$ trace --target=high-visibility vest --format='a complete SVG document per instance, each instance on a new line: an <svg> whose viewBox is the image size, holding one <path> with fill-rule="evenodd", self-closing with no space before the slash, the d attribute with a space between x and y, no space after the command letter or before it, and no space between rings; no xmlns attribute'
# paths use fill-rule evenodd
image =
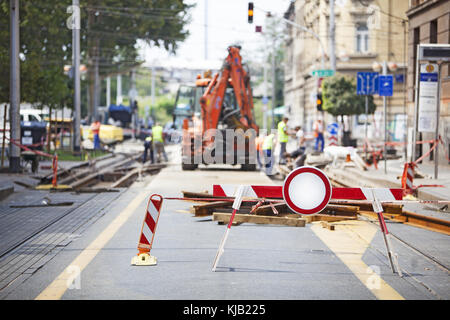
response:
<svg viewBox="0 0 450 320"><path fill-rule="evenodd" d="M286 123L284 121L280 121L278 124L278 132L279 142L288 142L288 135L286 134L284 130L286 127Z"/></svg>
<svg viewBox="0 0 450 320"><path fill-rule="evenodd" d="M145 138L146 143L147 142L151 142L152 141L152 137L150 136L149 136Z"/></svg>
<svg viewBox="0 0 450 320"><path fill-rule="evenodd" d="M274 134L270 134L264 138L264 140L262 148L264 150L272 150L273 146L273 142Z"/></svg>
<svg viewBox="0 0 450 320"><path fill-rule="evenodd" d="M97 122L92 123L90 128L93 134L99 134L100 127L101 125L99 121L95 121Z"/></svg>
<svg viewBox="0 0 450 320"><path fill-rule="evenodd" d="M160 126L154 126L152 129L152 133L154 141L163 142L163 128Z"/></svg>
<svg viewBox="0 0 450 320"><path fill-rule="evenodd" d="M259 136L255 139L256 149L258 151L262 150L262 147L264 140L263 136Z"/></svg>

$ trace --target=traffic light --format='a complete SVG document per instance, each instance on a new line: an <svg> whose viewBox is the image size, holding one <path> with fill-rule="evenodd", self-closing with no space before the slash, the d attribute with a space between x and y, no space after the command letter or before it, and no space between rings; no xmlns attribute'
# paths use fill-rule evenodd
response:
<svg viewBox="0 0 450 320"><path fill-rule="evenodd" d="M253 23L253 2L249 2L248 5L248 23Z"/></svg>
<svg viewBox="0 0 450 320"><path fill-rule="evenodd" d="M318 112L319 111L323 111L322 106L323 106L322 93L317 93L316 104Z"/></svg>

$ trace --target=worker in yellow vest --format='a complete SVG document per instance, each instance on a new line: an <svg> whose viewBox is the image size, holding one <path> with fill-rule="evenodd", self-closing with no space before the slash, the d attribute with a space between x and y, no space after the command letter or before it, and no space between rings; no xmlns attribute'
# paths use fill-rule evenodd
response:
<svg viewBox="0 0 450 320"><path fill-rule="evenodd" d="M274 161L273 156L273 147L274 143L275 135L273 132L265 137L262 146L263 153L264 155L264 159L265 169L266 175L272 175L273 165Z"/></svg>
<svg viewBox="0 0 450 320"><path fill-rule="evenodd" d="M284 116L282 122L281 120L278 124L278 138L280 145L280 149L279 164L286 164L285 154L286 152L286 145L288 141L288 129L287 127L288 117Z"/></svg>
<svg viewBox="0 0 450 320"><path fill-rule="evenodd" d="M168 159L164 146L163 129L160 123L156 123L156 125L152 127L152 136L154 145L156 149L157 155L158 153L157 159L161 159L160 158L161 153L162 153L166 162L168 161Z"/></svg>

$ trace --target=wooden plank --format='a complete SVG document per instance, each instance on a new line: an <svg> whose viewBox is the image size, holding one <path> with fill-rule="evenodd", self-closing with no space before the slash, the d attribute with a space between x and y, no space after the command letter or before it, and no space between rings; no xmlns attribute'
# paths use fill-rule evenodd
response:
<svg viewBox="0 0 450 320"><path fill-rule="evenodd" d="M19 185L28 189L35 189L35 186L31 185L21 181L15 181L13 182Z"/></svg>
<svg viewBox="0 0 450 320"><path fill-rule="evenodd" d="M325 221L321 221L321 224L323 228L327 228L328 230L333 231L335 230L335 226L331 224L330 223Z"/></svg>
<svg viewBox="0 0 450 320"><path fill-rule="evenodd" d="M132 179L136 176L138 176L140 168L135 168L110 186L110 188L116 188L128 185L131 179Z"/></svg>
<svg viewBox="0 0 450 320"><path fill-rule="evenodd" d="M182 191L183 195L183 197L188 198L216 198L218 197L214 197L212 194L206 193L194 192L186 191ZM213 200L216 201L218 200Z"/></svg>
<svg viewBox="0 0 450 320"><path fill-rule="evenodd" d="M211 202L203 204L195 205L192 206L192 212L196 217L203 216L212 215L214 210L218 208L232 207L232 202L230 201L214 201L216 202Z"/></svg>
<svg viewBox="0 0 450 320"><path fill-rule="evenodd" d="M383 217L386 219L387 219L399 222L404 222L406 221L406 217L404 216L399 214L395 214L383 213ZM371 218L375 220L378 220L378 214L372 211L361 210L357 213L359 214L366 217Z"/></svg>
<svg viewBox="0 0 450 320"><path fill-rule="evenodd" d="M271 205L262 205L255 210L255 214L258 215L275 215L275 213L274 213ZM277 203L273 205L280 215L280 213L284 213L293 212L288 208L286 203Z"/></svg>
<svg viewBox="0 0 450 320"><path fill-rule="evenodd" d="M325 208L324 210L340 212L345 212L350 213L356 215L359 209L359 207L357 206L346 205L328 204Z"/></svg>
<svg viewBox="0 0 450 320"><path fill-rule="evenodd" d="M233 222L240 223L245 223L266 224L270 224L290 226L297 227L304 227L306 223L306 220L302 218L280 217L250 215L246 214L236 214ZM230 213L213 212L213 221L218 221L222 223L228 223L232 214Z"/></svg>
<svg viewBox="0 0 450 320"><path fill-rule="evenodd" d="M306 222L309 223L317 221L322 221L333 222L345 220L357 220L357 217L351 216L336 216L321 214L317 214L315 215L311 215L307 216L307 214L301 217L308 221Z"/></svg>

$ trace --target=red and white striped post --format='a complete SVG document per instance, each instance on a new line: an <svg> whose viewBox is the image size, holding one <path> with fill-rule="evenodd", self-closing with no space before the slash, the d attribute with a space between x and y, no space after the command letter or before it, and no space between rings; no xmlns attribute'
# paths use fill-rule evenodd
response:
<svg viewBox="0 0 450 320"><path fill-rule="evenodd" d="M328 146L337 146L338 144L338 140L336 135L330 135L329 139L328 143L329 142Z"/></svg>
<svg viewBox="0 0 450 320"><path fill-rule="evenodd" d="M57 179L58 161L58 157L56 153L55 154L53 157L52 164L53 175L52 182L52 187L56 188L57 186Z"/></svg>
<svg viewBox="0 0 450 320"><path fill-rule="evenodd" d="M229 221L227 228L220 244L213 263L212 271L215 272L216 268L221 256L222 255L224 251L224 247L230 231L232 223L234 219L236 213L239 209L242 202L243 196L247 195L248 191L250 190L249 186L240 185L237 190L237 193L232 206L233 210L232 214Z"/></svg>
<svg viewBox="0 0 450 320"><path fill-rule="evenodd" d="M374 191L372 189L371 192L372 194L369 200L372 200L372 205L374 210L377 214L380 227L384 240L388 257L391 267L393 273L395 273L397 268L397 272L401 278L402 277L402 273L398 262L398 258L397 254L393 252L392 247L389 240L389 233L383 217L383 209L381 204ZM395 268L394 266L395 263Z"/></svg>
<svg viewBox="0 0 450 320"><path fill-rule="evenodd" d="M133 265L143 266L152 265L156 265L157 261L156 257L150 255L150 251L152 247L157 225L159 218L163 200L162 196L155 194L153 194L149 199L146 212L142 226L138 244L138 252L137 256L133 257L131 263Z"/></svg>

